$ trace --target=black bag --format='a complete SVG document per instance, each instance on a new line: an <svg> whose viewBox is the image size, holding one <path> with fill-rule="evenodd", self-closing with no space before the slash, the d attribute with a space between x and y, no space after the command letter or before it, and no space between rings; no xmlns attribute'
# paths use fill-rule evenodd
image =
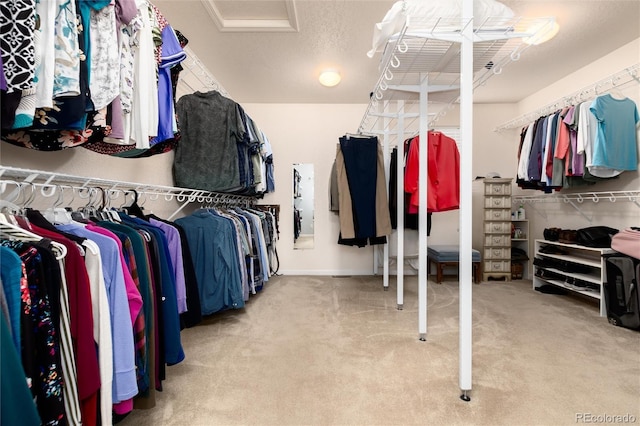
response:
<svg viewBox="0 0 640 426"><path fill-rule="evenodd" d="M596 248L611 248L611 237L620 231L617 229L605 226L593 226L577 230L577 243L584 246Z"/></svg>
<svg viewBox="0 0 640 426"><path fill-rule="evenodd" d="M605 298L608 320L611 324L635 330L640 330L640 295L638 291L638 279L640 275L640 261L627 256L621 256L615 255L607 258L605 264L606 267Z"/></svg>
<svg viewBox="0 0 640 426"><path fill-rule="evenodd" d="M545 240L550 241L558 241L560 230L562 229L555 227L551 228L548 228L544 229L543 234Z"/></svg>

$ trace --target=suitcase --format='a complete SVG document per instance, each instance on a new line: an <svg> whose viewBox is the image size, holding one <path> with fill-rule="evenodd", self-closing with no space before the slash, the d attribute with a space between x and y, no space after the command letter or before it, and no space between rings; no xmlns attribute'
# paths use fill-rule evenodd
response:
<svg viewBox="0 0 640 426"><path fill-rule="evenodd" d="M605 299L608 320L611 324L635 330L640 330L640 295L638 291L638 280L640 276L640 261L629 256L615 255L606 258L606 266Z"/></svg>

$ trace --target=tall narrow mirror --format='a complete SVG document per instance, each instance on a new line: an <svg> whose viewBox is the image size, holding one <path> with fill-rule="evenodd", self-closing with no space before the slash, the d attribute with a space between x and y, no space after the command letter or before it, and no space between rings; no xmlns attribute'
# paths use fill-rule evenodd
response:
<svg viewBox="0 0 640 426"><path fill-rule="evenodd" d="M294 249L310 249L314 248L314 168L313 164L294 163L293 166L293 216L294 238Z"/></svg>

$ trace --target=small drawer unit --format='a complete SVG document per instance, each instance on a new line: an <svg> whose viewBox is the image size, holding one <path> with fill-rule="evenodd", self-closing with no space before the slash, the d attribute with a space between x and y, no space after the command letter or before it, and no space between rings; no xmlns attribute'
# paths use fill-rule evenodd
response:
<svg viewBox="0 0 640 426"><path fill-rule="evenodd" d="M511 221L505 222L507 221L486 221L485 224L485 234L506 234L510 235L511 229Z"/></svg>
<svg viewBox="0 0 640 426"><path fill-rule="evenodd" d="M511 206L512 178L485 178L484 183L484 222L483 226L484 236L484 245L483 280L487 281L491 278L511 281Z"/></svg>
<svg viewBox="0 0 640 426"><path fill-rule="evenodd" d="M492 260L484 262L484 273L491 273L496 272L501 274L504 273L509 273L510 275L511 269L511 264L510 260Z"/></svg>
<svg viewBox="0 0 640 426"><path fill-rule="evenodd" d="M484 221L506 221L511 220L511 209L495 209L485 209L485 214Z"/></svg>
<svg viewBox="0 0 640 426"><path fill-rule="evenodd" d="M487 196L485 199L485 208L511 209L511 201L510 196L498 196L492 195L494 196Z"/></svg>
<svg viewBox="0 0 640 426"><path fill-rule="evenodd" d="M502 234L485 234L485 248L490 247L488 248L495 247L506 247L510 246L510 236Z"/></svg>
<svg viewBox="0 0 640 426"><path fill-rule="evenodd" d="M510 249L505 247L485 247L484 252L484 259L490 260L491 259L501 259L510 258Z"/></svg>
<svg viewBox="0 0 640 426"><path fill-rule="evenodd" d="M500 182L492 182L498 180L507 180L505 179L491 179L491 182L487 183L485 180L485 195L488 196L495 195L502 196L507 195L511 196L511 185L506 185Z"/></svg>

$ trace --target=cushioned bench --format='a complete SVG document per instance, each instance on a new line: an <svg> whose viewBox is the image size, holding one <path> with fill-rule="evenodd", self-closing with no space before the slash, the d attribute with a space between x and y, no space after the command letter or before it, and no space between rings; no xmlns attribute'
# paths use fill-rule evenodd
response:
<svg viewBox="0 0 640 426"><path fill-rule="evenodd" d="M443 267L458 267L459 261L459 246L455 245L429 245L427 252L428 273L430 273L431 263L435 263L436 267L436 282L441 284L443 276ZM481 258L479 250L472 249L472 259L474 282L479 283L481 279Z"/></svg>

